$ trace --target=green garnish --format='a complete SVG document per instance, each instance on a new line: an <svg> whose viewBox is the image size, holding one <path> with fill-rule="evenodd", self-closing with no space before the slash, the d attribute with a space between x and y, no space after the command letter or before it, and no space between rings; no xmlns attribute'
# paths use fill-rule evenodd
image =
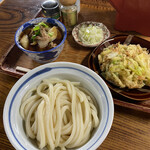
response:
<svg viewBox="0 0 150 150"><path fill-rule="evenodd" d="M42 22L38 23L39 26L50 27L44 23L45 22Z"/></svg>
<svg viewBox="0 0 150 150"><path fill-rule="evenodd" d="M37 36L40 34L40 26L43 26L47 28L50 27L43 22L41 22L39 23L38 24L34 26L33 31L35 31L35 34L30 38L33 40L33 42L36 37ZM50 34L50 36L51 36L51 35Z"/></svg>
<svg viewBox="0 0 150 150"><path fill-rule="evenodd" d="M34 35L30 38L34 41L36 37L36 35Z"/></svg>
<svg viewBox="0 0 150 150"><path fill-rule="evenodd" d="M43 22L41 22L39 23L38 24L34 26L33 31L35 31L40 30L40 26L43 26L47 28L50 27Z"/></svg>
<svg viewBox="0 0 150 150"><path fill-rule="evenodd" d="M38 25L36 25L33 29L33 31L36 31L40 30L40 26Z"/></svg>
<svg viewBox="0 0 150 150"><path fill-rule="evenodd" d="M34 41L37 35L38 36L40 34L40 30L37 30L34 35L32 35L31 39Z"/></svg>
<svg viewBox="0 0 150 150"><path fill-rule="evenodd" d="M51 37L54 35L54 32L52 32L47 34Z"/></svg>

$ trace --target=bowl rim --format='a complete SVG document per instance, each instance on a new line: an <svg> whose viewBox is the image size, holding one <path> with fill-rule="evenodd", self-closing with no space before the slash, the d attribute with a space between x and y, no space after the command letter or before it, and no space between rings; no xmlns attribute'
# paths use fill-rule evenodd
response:
<svg viewBox="0 0 150 150"><path fill-rule="evenodd" d="M62 45L65 41L67 36L67 30L64 24L58 20L56 19L51 18L37 17L39 18L35 18L28 21L21 25L17 30L15 34L14 40L15 38L15 43L19 49L20 49L25 52L31 53L40 54L52 51L56 49ZM33 51L27 50L20 45L19 42L19 38L17 43L17 34L22 27L26 24L31 22L35 20L39 20L37 19L45 20L45 21L49 19L49 20L56 21L56 22L61 24L65 30L64 33L63 39L62 40L57 46L53 48L48 50L41 51L37 52L39 51ZM19 34L18 38L20 36Z"/></svg>
<svg viewBox="0 0 150 150"><path fill-rule="evenodd" d="M105 139L107 136L111 128L113 122L114 114L114 104L111 93L108 87L102 78L95 73L95 72L88 68L82 65L74 63L68 62L55 62L51 63L48 63L35 68L26 74L17 81L10 91L5 102L5 103L3 111L3 122L5 131L8 138L12 145L17 149L21 147L22 149L26 150L26 149L19 141L15 135L11 125L11 110L12 104L15 99L15 97L17 94L18 89L23 87L23 85L22 84L26 81L31 79L32 80L31 76L38 76L38 75L42 74L42 70L46 71L43 73L47 72L54 67L54 68L59 66L63 67L67 67L73 69L78 70L87 74L88 75L90 75L93 80L99 84L99 85L103 91L106 98L106 101L108 110L106 122L103 128L102 134L98 136L88 147L88 149L93 149L91 150L98 148ZM79 148L79 150L81 150L84 145ZM10 104L10 106L7 105ZM105 87L105 91L104 89ZM8 125L7 123L8 121ZM11 130L11 134L10 132ZM13 140L12 138L13 136Z"/></svg>
<svg viewBox="0 0 150 150"><path fill-rule="evenodd" d="M50 0L48 0L44 1L41 5L41 8L47 10L53 10L59 7L59 3L55 0L54 1L58 4L54 7L45 7L44 4Z"/></svg>
<svg viewBox="0 0 150 150"><path fill-rule="evenodd" d="M82 22L75 26L72 31L72 35L75 41L80 45L86 47L96 47L101 44L101 43L109 38L110 38L110 32L106 25L101 22L93 21L85 21L83 22ZM79 40L77 39L79 39L77 35L77 38L75 38L76 29L79 29L80 26L84 24L96 24L97 27L97 24L102 25L103 25L106 30L107 30L108 36L109 37L105 38L101 41L95 44L87 44L83 43Z"/></svg>

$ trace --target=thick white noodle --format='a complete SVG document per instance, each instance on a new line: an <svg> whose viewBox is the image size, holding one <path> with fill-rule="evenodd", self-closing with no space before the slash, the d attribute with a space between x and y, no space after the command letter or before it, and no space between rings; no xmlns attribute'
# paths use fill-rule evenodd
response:
<svg viewBox="0 0 150 150"><path fill-rule="evenodd" d="M20 108L20 112L21 116L25 122L26 135L33 139L37 140L38 147L41 149L45 147L50 150L54 150L55 148L59 147L63 150L70 148L74 148L79 147L86 143L89 139L91 135L92 130L98 126L100 121L99 120L97 106L96 108L94 101L94 97L86 89L79 87L81 83L77 82L72 82L65 80L53 78L54 79L45 79L35 88L30 89L25 95L22 100Z"/></svg>

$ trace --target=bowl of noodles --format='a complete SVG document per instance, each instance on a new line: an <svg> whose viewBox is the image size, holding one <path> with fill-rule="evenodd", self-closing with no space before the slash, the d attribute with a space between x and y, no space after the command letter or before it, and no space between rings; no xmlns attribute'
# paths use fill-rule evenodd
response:
<svg viewBox="0 0 150 150"><path fill-rule="evenodd" d="M15 42L18 48L21 50L28 56L35 61L39 63L44 63L51 62L57 59L59 55L63 49L65 40L66 40L67 34L66 28L61 22L56 19L49 18L45 18L39 17L41 18L36 18L29 21L20 26L15 35Z"/></svg>
<svg viewBox="0 0 150 150"><path fill-rule="evenodd" d="M66 62L57 62L53 63L49 63L40 66L30 71L18 80L9 93L5 103L3 114L3 119L6 135L7 133L8 138L16 150L25 150L30 149L35 150L44 149L62 149L73 150L94 149L98 148L107 136L110 130L113 121L114 107L112 96L109 89L101 77L100 77L92 70L84 66L78 64Z"/></svg>

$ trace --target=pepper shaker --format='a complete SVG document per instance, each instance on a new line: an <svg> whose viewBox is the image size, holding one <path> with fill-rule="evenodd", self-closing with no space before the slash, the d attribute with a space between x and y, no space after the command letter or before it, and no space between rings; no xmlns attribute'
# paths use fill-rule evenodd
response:
<svg viewBox="0 0 150 150"><path fill-rule="evenodd" d="M67 31L68 32L72 31L72 30L77 23L78 19L77 6L75 5L76 1L77 0L60 0L61 7L60 5L61 13L62 21L66 27Z"/></svg>

